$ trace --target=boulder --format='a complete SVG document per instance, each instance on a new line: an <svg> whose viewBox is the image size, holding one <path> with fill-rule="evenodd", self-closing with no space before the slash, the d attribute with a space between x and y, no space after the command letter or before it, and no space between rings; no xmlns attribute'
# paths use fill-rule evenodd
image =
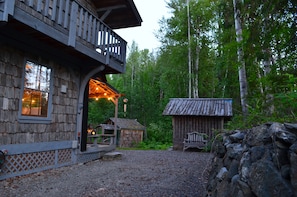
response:
<svg viewBox="0 0 297 197"><path fill-rule="evenodd" d="M297 136L294 134L286 130L286 127L282 124L278 123L274 123L270 126L269 131L269 132L275 141L275 139L281 140L286 143L291 144L292 144L297 141Z"/></svg>
<svg viewBox="0 0 297 197"><path fill-rule="evenodd" d="M272 162L264 160L260 160L259 162L253 163L250 169L248 184L249 184L252 190L255 194L256 196L283 197L293 197L294 195L294 190L286 180L284 180Z"/></svg>
<svg viewBox="0 0 297 197"><path fill-rule="evenodd" d="M222 167L216 177L216 178L220 181L224 180L228 172L227 168L223 167Z"/></svg>
<svg viewBox="0 0 297 197"><path fill-rule="evenodd" d="M290 180L291 176L290 178L290 168L291 170L290 165L283 165L282 167L281 165L281 170L280 170L282 177L288 180Z"/></svg>
<svg viewBox="0 0 297 197"><path fill-rule="evenodd" d="M239 171L240 179L245 182L247 182L249 178L249 174L251 163L250 157L250 153L249 152L245 152L245 154L244 152L240 161Z"/></svg>
<svg viewBox="0 0 297 197"><path fill-rule="evenodd" d="M213 165L209 177L209 181L207 186L208 192L208 196L217 197L227 196L246 197L297 197L297 124L266 123L242 132L238 130L224 134L221 143L217 142L216 151Z"/></svg>
<svg viewBox="0 0 297 197"><path fill-rule="evenodd" d="M234 159L233 161L232 159L232 161L229 168L228 175L227 174L228 181L231 181L232 178L240 172L238 172L239 166L239 161L238 161Z"/></svg>
<svg viewBox="0 0 297 197"><path fill-rule="evenodd" d="M261 145L262 146L255 146L250 148L251 162L254 162L261 159L263 156L266 150L265 151L265 146Z"/></svg>
<svg viewBox="0 0 297 197"><path fill-rule="evenodd" d="M291 166L290 171L290 178L293 189L294 188L296 196L297 196L297 154L293 152L290 152L290 162Z"/></svg>
<svg viewBox="0 0 297 197"><path fill-rule="evenodd" d="M271 136L269 132L268 131L268 126L266 125L261 125L253 128L246 134L245 139L246 144L250 146L257 146L264 145L271 142Z"/></svg>
<svg viewBox="0 0 297 197"><path fill-rule="evenodd" d="M227 151L227 155L228 157L233 159L237 159L241 157L243 151L243 147L242 144L236 143L232 144L230 144L226 146Z"/></svg>
<svg viewBox="0 0 297 197"><path fill-rule="evenodd" d="M234 143L239 143L240 142L244 139L245 135L243 132L237 130L233 135L232 133L229 137L230 139L233 143L236 142Z"/></svg>
<svg viewBox="0 0 297 197"><path fill-rule="evenodd" d="M288 123L284 123L284 125L288 131L289 131L295 134L296 136L297 134L297 124Z"/></svg>

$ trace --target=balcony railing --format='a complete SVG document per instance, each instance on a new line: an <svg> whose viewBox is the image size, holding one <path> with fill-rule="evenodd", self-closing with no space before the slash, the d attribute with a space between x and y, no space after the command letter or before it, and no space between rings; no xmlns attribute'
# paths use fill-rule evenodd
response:
<svg viewBox="0 0 297 197"><path fill-rule="evenodd" d="M12 16L17 20L59 41L68 46L74 47L81 52L86 54L97 60L104 60L105 65L109 65L111 61L119 62L124 68L126 55L126 41L124 40L98 18L89 11L74 0L0 0L0 21L8 21L9 19L8 15ZM82 51L82 47L89 49ZM34 21L32 21L32 17L34 17ZM101 57L96 57L96 54Z"/></svg>

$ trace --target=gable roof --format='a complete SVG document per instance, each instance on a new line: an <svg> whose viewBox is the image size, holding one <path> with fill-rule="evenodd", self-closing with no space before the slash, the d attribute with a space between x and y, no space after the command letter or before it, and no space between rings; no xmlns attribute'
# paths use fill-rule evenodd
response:
<svg viewBox="0 0 297 197"><path fill-rule="evenodd" d="M115 103L115 99L120 97L122 96L116 89L106 82L103 81L99 79L90 79L89 84L89 98L100 99L98 98L103 98L108 99Z"/></svg>
<svg viewBox="0 0 297 197"><path fill-rule="evenodd" d="M94 4L97 8L97 12L100 19L106 24L113 29L141 26L142 20L142 19L138 11L133 0L92 0Z"/></svg>
<svg viewBox="0 0 297 197"><path fill-rule="evenodd" d="M145 126L141 125L136 119L129 119L121 118L117 118L116 124L119 129L123 129L136 130L145 130ZM110 118L110 119L113 123L115 122L115 118Z"/></svg>
<svg viewBox="0 0 297 197"><path fill-rule="evenodd" d="M213 116L230 117L233 115L232 110L232 99L228 98L172 98L169 102L165 108L163 112L163 115L179 116Z"/></svg>

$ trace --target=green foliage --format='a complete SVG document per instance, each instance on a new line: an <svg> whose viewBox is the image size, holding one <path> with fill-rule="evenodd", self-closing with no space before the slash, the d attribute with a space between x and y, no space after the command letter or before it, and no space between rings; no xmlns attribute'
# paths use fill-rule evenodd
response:
<svg viewBox="0 0 297 197"><path fill-rule="evenodd" d="M233 119L225 126L229 129L237 129L249 127L271 121L296 121L297 101L297 70L296 66L297 52L296 33L297 29L296 18L296 11L297 5L295 1L288 0L256 1L240 1L241 18L243 26L243 40L241 44L243 49L248 83L248 94L247 99L249 114L245 122L242 117L239 86L237 48L234 20L233 5L232 1L222 0L203 0L199 1L190 1L190 15L191 43L190 48L192 56L191 62L193 67L199 65L198 70L191 75L191 80L198 79L199 97L233 98ZM171 117L163 117L162 113L170 98L183 98L188 97L188 46L186 0L169 0L168 4L172 17L160 20L160 28L157 35L162 45L157 53L150 53L149 49L140 50L135 42L131 44L126 66L126 73L121 75L112 75L109 80L111 84L128 98L127 113L123 113L123 100L119 99L119 117L134 118L147 127L145 140L137 146L144 149L166 147L172 143L172 128ZM90 104L89 122L93 124L101 122L114 115L114 105L108 102L99 104L93 100Z"/></svg>
<svg viewBox="0 0 297 197"><path fill-rule="evenodd" d="M100 99L97 101L92 99L92 100L89 101L88 118L88 124L90 124L93 128L98 125L105 122L106 121L111 117L114 117L114 104L110 101L106 99Z"/></svg>
<svg viewBox="0 0 297 197"><path fill-rule="evenodd" d="M137 145L136 149L147 150L165 150L169 149L172 145L172 143L165 143L153 141L147 141L147 140L142 142Z"/></svg>

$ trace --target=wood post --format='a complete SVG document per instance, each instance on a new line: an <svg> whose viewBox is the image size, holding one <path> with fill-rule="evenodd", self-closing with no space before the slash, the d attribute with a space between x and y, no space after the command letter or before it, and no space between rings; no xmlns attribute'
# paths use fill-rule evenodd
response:
<svg viewBox="0 0 297 197"><path fill-rule="evenodd" d="M76 29L77 25L76 25L78 9L78 5L77 3L73 1L71 6L70 23L69 32L68 45L74 47L75 47L76 39Z"/></svg>

